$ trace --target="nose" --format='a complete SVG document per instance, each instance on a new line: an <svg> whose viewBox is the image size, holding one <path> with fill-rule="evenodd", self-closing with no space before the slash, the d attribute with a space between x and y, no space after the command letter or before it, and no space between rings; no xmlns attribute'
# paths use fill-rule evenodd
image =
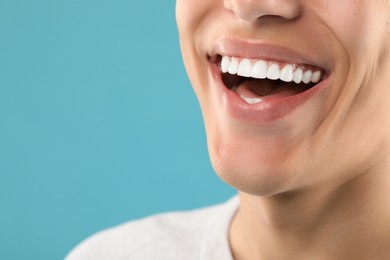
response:
<svg viewBox="0 0 390 260"><path fill-rule="evenodd" d="M260 18L266 16L273 16L280 17L286 19L293 19L299 16L301 12L301 7L298 0L224 0L224 4L225 8L229 9L237 16L243 20L252 23L256 21Z"/></svg>

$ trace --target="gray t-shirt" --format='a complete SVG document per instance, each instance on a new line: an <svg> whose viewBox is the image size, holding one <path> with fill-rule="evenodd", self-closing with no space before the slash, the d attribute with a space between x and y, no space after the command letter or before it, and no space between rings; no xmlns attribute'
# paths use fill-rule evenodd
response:
<svg viewBox="0 0 390 260"><path fill-rule="evenodd" d="M143 260L232 260L228 239L228 232L230 223L238 207L238 197L236 196L222 204L195 210L183 212L175 212L156 215L123 224L98 233L85 240L74 249L66 256L65 260L77 260L81 259L106 260L128 259Z"/></svg>

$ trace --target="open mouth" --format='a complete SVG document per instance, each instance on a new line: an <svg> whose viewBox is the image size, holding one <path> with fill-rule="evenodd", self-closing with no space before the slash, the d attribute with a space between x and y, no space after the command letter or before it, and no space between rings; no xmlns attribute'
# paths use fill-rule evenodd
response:
<svg viewBox="0 0 390 260"><path fill-rule="evenodd" d="M217 64L220 68L221 78L223 83L229 90L235 92L243 100L248 104L256 104L271 99L293 96L304 92L314 87L326 78L327 74L324 69L312 65L304 64L293 64L280 62L224 56L217 55L211 58L211 61Z"/></svg>

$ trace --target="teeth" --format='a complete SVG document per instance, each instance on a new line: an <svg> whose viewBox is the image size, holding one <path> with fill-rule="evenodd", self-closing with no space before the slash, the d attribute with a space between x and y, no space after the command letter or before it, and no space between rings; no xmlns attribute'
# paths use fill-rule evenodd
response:
<svg viewBox="0 0 390 260"><path fill-rule="evenodd" d="M249 77L259 79L281 80L285 82L294 82L297 84L303 83L307 84L311 82L313 83L317 83L321 80L322 74L322 70L317 70L313 71L310 69L306 68L302 65L294 64L290 64L278 65L281 63L274 62L270 62L262 60L256 60L256 61L245 58L241 58L233 57L223 56L221 62L221 69L223 73L228 73L234 75L238 75L244 77Z"/></svg>
<svg viewBox="0 0 390 260"><path fill-rule="evenodd" d="M293 81L297 84L300 84L302 82L303 70L300 68L298 68L294 73L293 77Z"/></svg>
<svg viewBox="0 0 390 260"><path fill-rule="evenodd" d="M267 78L272 80L276 80L280 78L280 70L278 65L276 64L272 64L269 68L267 74Z"/></svg>
<svg viewBox="0 0 390 260"><path fill-rule="evenodd" d="M262 102L263 100L259 98L252 98L246 97L242 95L239 96L247 103L250 104L254 104Z"/></svg>
<svg viewBox="0 0 390 260"><path fill-rule="evenodd" d="M230 58L225 56L222 59L221 64L221 68L223 73L229 72L228 71L230 64Z"/></svg>
<svg viewBox="0 0 390 260"><path fill-rule="evenodd" d="M302 77L302 81L306 84L310 83L312 75L312 71L309 70L305 72Z"/></svg>
<svg viewBox="0 0 390 260"><path fill-rule="evenodd" d="M229 66L228 73L231 74L237 74L238 70L238 68L239 64L237 59L236 58L232 58Z"/></svg>
<svg viewBox="0 0 390 260"><path fill-rule="evenodd" d="M293 78L294 73L293 68L293 66L289 64L287 65L282 69L280 79L283 81L287 82L291 82Z"/></svg>
<svg viewBox="0 0 390 260"><path fill-rule="evenodd" d="M316 71L316 72L312 74L311 81L311 82L316 83L318 83L320 81L321 73L320 71Z"/></svg>
<svg viewBox="0 0 390 260"><path fill-rule="evenodd" d="M247 59L243 59L240 63L239 65L237 74L240 76L246 77L250 77L251 75L251 64L249 60Z"/></svg>
<svg viewBox="0 0 390 260"><path fill-rule="evenodd" d="M251 75L253 78L264 79L266 78L268 69L267 63L264 61L257 61L254 65L252 69Z"/></svg>

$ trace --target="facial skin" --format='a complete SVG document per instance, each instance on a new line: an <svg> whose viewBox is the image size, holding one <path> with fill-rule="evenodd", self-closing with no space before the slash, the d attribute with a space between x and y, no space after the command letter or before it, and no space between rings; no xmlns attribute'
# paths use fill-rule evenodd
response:
<svg viewBox="0 0 390 260"><path fill-rule="evenodd" d="M204 119L211 162L217 174L226 182L240 191L240 207L232 223L229 236L234 259L289 259L292 254L299 259L388 259L389 254L387 242L390 238L390 226L387 221L390 216L388 193L390 186L390 56L390 4L385 0L198 0L177 0L177 20L183 57L188 74L201 106ZM215 73L217 55L238 56L255 55L252 49L274 61L292 61L316 66L326 71L323 82L312 89L321 89L304 102L287 113L277 109L268 114L255 106L239 105L239 113L234 112L227 90L222 90ZM230 55L237 49L226 47L230 41L238 41L241 48L240 55ZM293 49L285 58L280 50ZM281 107L289 109L290 103L286 101ZM307 248L311 249L307 255L298 257L303 252L308 252ZM252 51L244 50L251 45Z"/></svg>
<svg viewBox="0 0 390 260"><path fill-rule="evenodd" d="M386 1L331 0L327 1L313 0L292 1L213 0L177 0L177 18L183 55L186 67L203 112L207 135L209 151L213 167L219 176L231 185L242 191L257 195L271 195L298 189L325 182L342 183L369 169L387 156L388 151L390 110L389 93L389 25L390 9ZM306 105L298 109L288 116L270 124L262 125L237 120L230 115L218 96L215 81L210 74L210 62L208 57L213 51L219 39L233 37L247 41L262 41L284 46L290 46L314 58L330 70L329 85L314 102L308 101Z"/></svg>

